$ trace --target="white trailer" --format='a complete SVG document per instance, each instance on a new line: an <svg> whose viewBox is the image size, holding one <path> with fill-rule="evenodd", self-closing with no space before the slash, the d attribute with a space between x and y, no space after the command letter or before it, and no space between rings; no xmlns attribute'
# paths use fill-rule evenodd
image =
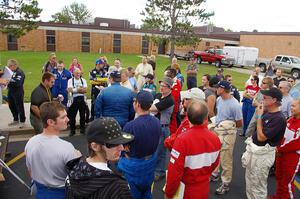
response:
<svg viewBox="0 0 300 199"><path fill-rule="evenodd" d="M224 46L223 49L224 53L232 57L234 57L235 61L234 65L237 66L243 67L246 66L255 66L256 61L258 58L259 49L254 47L235 46Z"/></svg>

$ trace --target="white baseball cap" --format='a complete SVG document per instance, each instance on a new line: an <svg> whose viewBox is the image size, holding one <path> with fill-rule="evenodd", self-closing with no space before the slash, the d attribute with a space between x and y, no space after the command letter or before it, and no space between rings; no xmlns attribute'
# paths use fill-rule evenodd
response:
<svg viewBox="0 0 300 199"><path fill-rule="evenodd" d="M205 95L203 91L201 89L197 88L193 88L185 91L181 91L180 93L181 97L181 100L186 99L190 99L205 100Z"/></svg>

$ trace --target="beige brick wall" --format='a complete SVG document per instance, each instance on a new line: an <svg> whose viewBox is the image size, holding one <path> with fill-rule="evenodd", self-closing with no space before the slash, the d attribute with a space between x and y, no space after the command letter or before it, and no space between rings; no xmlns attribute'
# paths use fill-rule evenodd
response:
<svg viewBox="0 0 300 199"><path fill-rule="evenodd" d="M62 31L56 31L56 51L61 52L81 52L81 32Z"/></svg>
<svg viewBox="0 0 300 199"><path fill-rule="evenodd" d="M23 51L46 51L46 45L45 30L32 30L25 35L19 38L18 41L18 50Z"/></svg>
<svg viewBox="0 0 300 199"><path fill-rule="evenodd" d="M242 46L255 47L259 49L259 57L270 58L274 57L275 55L280 54L292 55L300 57L300 36L286 36L264 35L241 35L240 40L240 46Z"/></svg>
<svg viewBox="0 0 300 199"><path fill-rule="evenodd" d="M142 36L130 35L121 35L121 53L132 54L141 54L142 44Z"/></svg>
<svg viewBox="0 0 300 199"><path fill-rule="evenodd" d="M0 34L0 51L3 51L7 50L7 35L2 33L1 31Z"/></svg>
<svg viewBox="0 0 300 199"><path fill-rule="evenodd" d="M99 52L99 48L101 48L101 52L104 53L112 53L112 44L113 34L105 34L95 33L91 33L90 36L90 52L97 53Z"/></svg>

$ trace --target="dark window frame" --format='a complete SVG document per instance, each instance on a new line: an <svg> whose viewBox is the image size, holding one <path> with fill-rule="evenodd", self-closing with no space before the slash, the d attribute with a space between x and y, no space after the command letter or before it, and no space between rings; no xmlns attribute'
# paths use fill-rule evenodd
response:
<svg viewBox="0 0 300 199"><path fill-rule="evenodd" d="M11 34L7 34L7 47L8 51L11 51L18 50L18 41L16 37L15 37Z"/></svg>
<svg viewBox="0 0 300 199"><path fill-rule="evenodd" d="M56 51L56 37L55 30L46 30L46 50L48 51L52 51L50 52Z"/></svg>
<svg viewBox="0 0 300 199"><path fill-rule="evenodd" d="M90 32L82 32L81 35L81 52L90 52L90 41L91 43L90 36Z"/></svg>
<svg viewBox="0 0 300 199"><path fill-rule="evenodd" d="M142 46L141 53L144 54L149 54L149 45L150 41L149 43L149 38L145 36L143 36L142 39Z"/></svg>
<svg viewBox="0 0 300 199"><path fill-rule="evenodd" d="M113 37L113 53L121 53L121 47L122 43L121 38L121 34L114 34Z"/></svg>

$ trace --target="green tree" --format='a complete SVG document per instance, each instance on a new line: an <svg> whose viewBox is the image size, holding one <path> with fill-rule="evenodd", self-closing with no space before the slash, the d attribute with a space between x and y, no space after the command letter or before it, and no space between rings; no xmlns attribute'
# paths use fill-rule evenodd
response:
<svg viewBox="0 0 300 199"><path fill-rule="evenodd" d="M42 10L42 9L38 8L38 1L36 0L2 0L0 3L0 31L4 33L12 34L14 37L18 38L30 31L37 28L38 26L38 19Z"/></svg>
<svg viewBox="0 0 300 199"><path fill-rule="evenodd" d="M70 24L72 23L72 19L73 19L69 11L68 7L65 6L62 10L61 12L58 12L51 16L53 20L51 21L54 22L65 23Z"/></svg>
<svg viewBox="0 0 300 199"><path fill-rule="evenodd" d="M92 15L85 5L83 4L79 4L75 2L74 1L71 5L67 6L64 7L61 12L55 13L57 14L52 15L52 21L56 22L65 23L73 23L81 24L86 23L88 19L92 17Z"/></svg>
<svg viewBox="0 0 300 199"><path fill-rule="evenodd" d="M197 22L203 22L209 19L209 18L215 14L212 12L206 12L206 10L200 8L201 4L205 2L205 0L147 0L145 10L140 14L144 16L143 23L144 23L143 28L146 29L158 30L162 32L164 36L163 37L169 41L171 46L170 53L172 57L174 55L175 45L181 46L186 45L193 45L197 44L200 40L195 34L193 28L192 21ZM157 36L152 35L152 39Z"/></svg>

